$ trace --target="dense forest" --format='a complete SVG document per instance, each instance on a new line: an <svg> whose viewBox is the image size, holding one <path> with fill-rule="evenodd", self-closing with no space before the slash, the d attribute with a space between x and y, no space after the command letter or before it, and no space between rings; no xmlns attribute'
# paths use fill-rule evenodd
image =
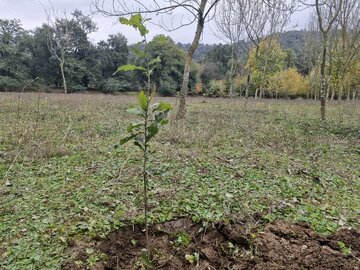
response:
<svg viewBox="0 0 360 270"><path fill-rule="evenodd" d="M139 72L121 73L113 74L119 66L128 63L138 64L134 52L141 44L128 44L126 37L121 33L110 35L107 39L94 44L89 39L89 34L97 31L96 23L76 9L69 18L58 18L52 23L45 23L40 27L29 31L24 29L20 20L0 20L0 91L23 91L41 88L46 92L64 88L64 83L70 92L93 90L109 93L128 91L136 91L143 87L145 78L141 79L143 75ZM305 97L318 98L319 86L320 33L309 29L272 34L264 38L254 47L250 41L238 40L232 53L232 44L200 44L195 52L189 82L189 93L211 96L246 95L258 97ZM151 57L160 57L161 63L154 73L154 82L160 94L170 96L180 90L186 53L191 44L175 43L169 36L159 35L149 42L148 52ZM328 75L327 90L328 98L355 98L360 85L360 76L359 55L355 55L342 76L340 75L344 57L341 48L341 43L333 32L326 70ZM250 88L247 89L247 75L251 71Z"/></svg>

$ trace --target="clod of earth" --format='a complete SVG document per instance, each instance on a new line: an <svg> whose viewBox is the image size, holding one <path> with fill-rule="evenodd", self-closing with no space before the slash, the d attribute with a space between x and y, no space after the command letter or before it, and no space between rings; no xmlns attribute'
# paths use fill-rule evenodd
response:
<svg viewBox="0 0 360 270"><path fill-rule="evenodd" d="M237 223L229 224L221 223L209 225L205 227L188 219L181 219L151 226L150 244L153 254L153 269L171 269L175 270L186 269L216 269L259 270L300 269L327 270L331 269L360 270L360 233L352 229L342 229L327 237L319 235L304 224L291 224L281 221L265 224L260 228L248 230L245 223ZM107 258L104 262L98 262L94 268L110 270L121 269L140 269L141 263L140 257L141 251L145 246L145 236L140 226L128 226L109 235L108 239L99 241L92 244L97 252ZM192 238L188 246L179 249L174 242L174 232L181 230L185 232ZM72 250L78 250L77 258L67 263L63 269L81 269L73 262L87 259L86 250L83 246L80 251L75 245ZM199 254L199 261L191 263L185 257L194 254ZM347 254L339 247L339 242L343 243L351 252Z"/></svg>

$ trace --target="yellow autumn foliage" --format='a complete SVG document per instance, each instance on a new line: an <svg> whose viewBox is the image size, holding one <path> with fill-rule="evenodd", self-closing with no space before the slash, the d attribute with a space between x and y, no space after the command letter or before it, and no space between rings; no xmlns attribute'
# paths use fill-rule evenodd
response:
<svg viewBox="0 0 360 270"><path fill-rule="evenodd" d="M280 97L291 97L304 96L307 94L309 87L308 81L294 68L290 68L283 71L278 72L271 77L269 84L269 89L272 93L276 94Z"/></svg>

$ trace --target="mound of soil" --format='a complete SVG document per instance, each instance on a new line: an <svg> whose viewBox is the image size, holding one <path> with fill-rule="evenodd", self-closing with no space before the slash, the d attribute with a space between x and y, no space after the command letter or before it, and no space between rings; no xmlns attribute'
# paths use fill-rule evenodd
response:
<svg viewBox="0 0 360 270"><path fill-rule="evenodd" d="M150 246L152 250L152 258L153 269L197 269L202 270L209 269L250 269L257 270L264 269L268 270L291 269L328 269L360 270L360 233L351 229L343 229L328 237L321 236L310 229L307 225L299 224L289 224L281 221L267 224L261 231L250 231L242 224L226 224L220 223L207 226L196 224L187 218L150 226ZM108 239L96 243L94 249L107 255L107 261L99 263L95 266L95 269L111 270L141 269L141 265L145 260L141 260L141 250L145 248L145 238L144 233L139 226L130 226L109 235ZM63 269L79 269L73 262L69 262ZM86 258L85 251L79 251L78 258ZM339 242L344 243L346 248L340 249Z"/></svg>

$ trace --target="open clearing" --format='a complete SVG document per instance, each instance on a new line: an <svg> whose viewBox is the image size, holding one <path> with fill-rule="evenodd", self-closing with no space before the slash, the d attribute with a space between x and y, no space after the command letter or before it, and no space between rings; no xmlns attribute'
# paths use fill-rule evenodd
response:
<svg viewBox="0 0 360 270"><path fill-rule="evenodd" d="M327 252L342 262L342 269L359 269L359 247L360 209L360 102L329 102L326 123L319 120L319 103L311 101L292 101L258 100L220 99L189 98L187 121L177 124L173 122L162 131L153 144L155 150L150 159L150 216L152 224L176 219L183 220L191 241L186 241L186 234L179 236L173 223L167 223L171 233L165 233L156 226L151 230L169 245L174 243L174 252L181 255L177 266L169 267L163 257L164 269L182 269L177 267L208 267L227 267L221 257L216 261L212 255L221 253L216 249L205 249L199 238L198 230L206 230L205 236L213 233L231 257L242 256L254 261L235 269L259 269L265 259L254 260L254 256L268 252L270 247L281 250L277 245L267 245L272 238L280 237L281 247L291 252L294 247L285 248L288 244L309 239L327 247L320 257ZM142 223L141 155L131 144L114 149L130 121L135 120L135 116L129 116L125 111L136 99L130 96L88 95L24 94L19 103L18 94L0 93L0 269L59 269L63 265L84 269L88 267L104 268L102 261L109 261L109 269L116 269L116 254L104 241L111 231L124 227L124 234L134 238L128 239L127 248L137 247L135 252L128 250L128 263L135 263L142 241L136 224L132 235L126 225ZM244 244L223 234L219 228L233 223L241 225L242 235L250 236ZM275 269L286 262L272 254L271 250L267 260L274 263L273 268L265 264L266 269ZM195 257L194 253L199 253L199 261L192 264L184 259L185 254ZM316 269L310 261L289 269ZM341 227L353 227L352 231L339 231L333 236L325 236L336 231ZM307 223L318 235L303 225L289 225L298 222ZM176 99L167 99L175 105ZM294 236L293 231L302 231Z"/></svg>

